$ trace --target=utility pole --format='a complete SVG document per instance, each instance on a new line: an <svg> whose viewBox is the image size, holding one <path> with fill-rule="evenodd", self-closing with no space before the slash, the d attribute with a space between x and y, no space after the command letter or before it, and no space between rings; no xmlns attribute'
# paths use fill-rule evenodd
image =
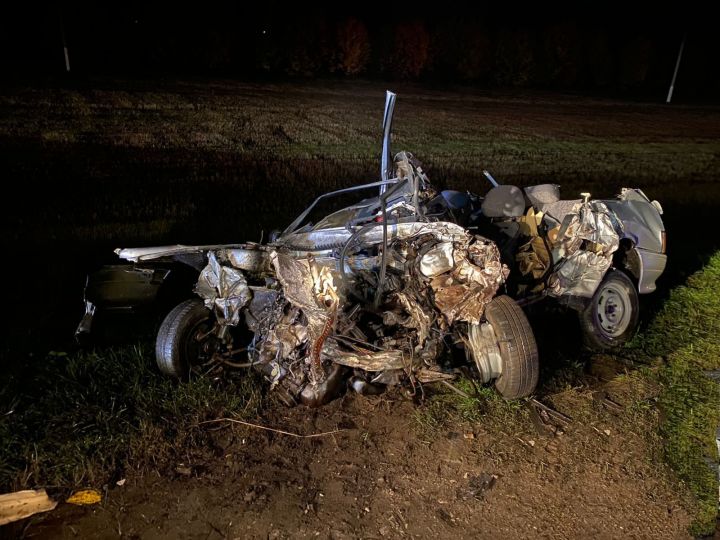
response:
<svg viewBox="0 0 720 540"><path fill-rule="evenodd" d="M66 72L70 73L70 65L68 49L66 41L62 12L61 10L59 15L60 21L60 28L61 36L63 47Z"/></svg>
<svg viewBox="0 0 720 540"><path fill-rule="evenodd" d="M671 101L678 72L684 48L686 38L686 34L684 34L683 37L678 54L672 79L668 94L667 96L666 103L670 103Z"/></svg>

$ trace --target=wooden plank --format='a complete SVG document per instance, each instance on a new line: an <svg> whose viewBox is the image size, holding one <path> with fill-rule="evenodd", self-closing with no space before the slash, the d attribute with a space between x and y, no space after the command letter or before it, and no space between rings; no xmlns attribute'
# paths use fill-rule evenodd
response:
<svg viewBox="0 0 720 540"><path fill-rule="evenodd" d="M44 489L38 490L26 490L10 493L0 495L0 525L4 525L28 517L37 513L53 510L57 506L57 502L50 499Z"/></svg>

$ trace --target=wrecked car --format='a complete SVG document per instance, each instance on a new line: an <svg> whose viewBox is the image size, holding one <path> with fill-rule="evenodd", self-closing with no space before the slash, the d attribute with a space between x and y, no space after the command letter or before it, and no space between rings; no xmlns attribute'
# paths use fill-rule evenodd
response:
<svg viewBox="0 0 720 540"><path fill-rule="evenodd" d="M269 380L271 389L286 404L322 405L350 388L360 393L375 394L390 386L404 385L410 392L421 391L424 384L453 381L463 371L494 385L506 399L529 395L537 385L539 367L536 342L528 320L518 303L501 292L509 272L495 243L457 223L445 194L435 191L418 161L408 152L399 152L390 160L390 135L395 95L388 92L384 117L381 180L328 193L319 197L287 227L268 242L231 245L153 247L116 250L118 256L134 265L108 267L89 279L86 289L86 313L78 330L87 333L96 309L131 305L151 299L172 273L175 263L199 270L193 297L182 301L167 314L159 329L156 341L156 363L163 373L181 379L194 370L208 371L250 367L259 371ZM316 220L311 217L318 204L348 193L358 195L358 202Z"/></svg>
<svg viewBox="0 0 720 540"><path fill-rule="evenodd" d="M635 334L639 321L639 295L653 292L666 264L666 235L661 216L663 211L659 202L650 200L639 188L623 188L615 199L591 199L590 193L581 193L581 199L561 200L558 184L544 184L522 188L500 184L487 172L483 173L493 185L480 202L477 230L495 241L502 252L502 260L512 269L505 290L523 306L545 299L552 299L577 311L585 345L592 350L612 350L624 344Z"/></svg>
<svg viewBox="0 0 720 540"><path fill-rule="evenodd" d="M86 312L77 332L88 333L96 310L121 309L155 302L169 282L184 282L191 293L168 312L156 336L156 361L161 372L183 380L192 371L212 372L245 367L263 372L273 390L285 404L322 405L350 388L360 393L379 393L388 387L402 385L414 393L430 382L449 384L462 373L494 385L504 398L515 399L532 393L537 383L539 367L536 340L522 307L549 298L577 310L586 344L595 349L616 348L633 336L638 323L638 293L651 293L665 266L665 233L659 204L637 189L624 189L616 199L593 200L588 193L575 200L560 200L558 185L545 184L523 188L500 184L487 172L483 172L493 186L484 196L451 190L436 191L418 161L410 152L399 152L391 159L390 140L395 94L388 92L385 107L380 181L339 190L320 196L283 231L272 235L267 243L117 249L117 256L133 264L108 266L89 278L85 294ZM349 194L357 196L357 202L315 219L319 205Z"/></svg>

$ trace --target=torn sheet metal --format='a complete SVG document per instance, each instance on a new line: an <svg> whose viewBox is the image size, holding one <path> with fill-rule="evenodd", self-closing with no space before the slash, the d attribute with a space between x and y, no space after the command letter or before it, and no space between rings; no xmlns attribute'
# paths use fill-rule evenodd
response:
<svg viewBox="0 0 720 540"><path fill-rule="evenodd" d="M298 259L285 252L274 251L269 255L277 276L283 287L283 294L290 303L301 310L307 322L305 327L309 348L306 357L311 369L313 383L319 383L324 377L321 365L321 352L327 337L332 331L337 311L340 306L340 297L331 272L328 267L318 267L313 257Z"/></svg>
<svg viewBox="0 0 720 540"><path fill-rule="evenodd" d="M250 300L252 296L245 277L240 270L220 264L214 252L208 252L208 265L202 270L195 288L196 293L205 300L205 304L208 309L213 309L223 323L232 326L237 326L240 316L240 311Z"/></svg>
<svg viewBox="0 0 720 540"><path fill-rule="evenodd" d="M565 295L571 295L589 298L593 296L605 274L612 264L612 258L589 251L579 250L564 260L548 281L549 293L556 296Z"/></svg>
<svg viewBox="0 0 720 540"><path fill-rule="evenodd" d="M430 278L449 271L455 266L455 262L453 256L454 247L452 242L439 242L423 255L420 262L420 270L423 275Z"/></svg>
<svg viewBox="0 0 720 540"><path fill-rule="evenodd" d="M459 321L476 324L480 322L484 314L485 307L492 299L509 274L509 270L500 260L500 254L495 244L488 242L477 242L462 249L454 249L453 256L455 264L453 269L432 279L430 283L434 294L434 303L446 319L449 325Z"/></svg>
<svg viewBox="0 0 720 540"><path fill-rule="evenodd" d="M409 368L411 366L409 357L405 358L402 350L396 350L361 353L340 350L336 343L328 339L325 344L323 350L323 356L335 363L371 372Z"/></svg>
<svg viewBox="0 0 720 540"><path fill-rule="evenodd" d="M568 257L581 248L608 255L616 251L619 245L619 235L614 226L610 211L605 204L599 201L577 204L577 209L567 215L563 221L558 237L556 245L553 250L553 259L558 260Z"/></svg>
<svg viewBox="0 0 720 540"><path fill-rule="evenodd" d="M269 270L269 260L267 251L259 248L251 249L248 248L244 249L237 248L221 250L219 253L220 258L226 260L234 267L243 271L257 273Z"/></svg>
<svg viewBox="0 0 720 540"><path fill-rule="evenodd" d="M553 296L571 295L591 298L611 265L614 252L618 249L620 237L616 229L619 225L606 205L599 200L578 204L576 209L565 217L552 252L554 260L559 261L554 272L548 280L548 293Z"/></svg>
<svg viewBox="0 0 720 540"><path fill-rule="evenodd" d="M303 310L306 317L324 321L328 316L325 306L320 303L316 294L316 286L308 258L298 259L285 251L273 251L270 255L270 259L282 288L284 297L293 305Z"/></svg>
<svg viewBox="0 0 720 540"><path fill-rule="evenodd" d="M432 323L431 314L425 312L422 305L416 299L406 292L399 292L396 296L403 308L410 316L407 320L401 323L404 326L414 328L417 332L417 345L416 349L420 349L424 346L425 342L428 337Z"/></svg>

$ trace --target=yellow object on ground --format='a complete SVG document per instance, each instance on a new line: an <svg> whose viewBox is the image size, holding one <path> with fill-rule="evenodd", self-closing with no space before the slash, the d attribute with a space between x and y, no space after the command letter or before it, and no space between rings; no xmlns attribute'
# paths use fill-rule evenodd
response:
<svg viewBox="0 0 720 540"><path fill-rule="evenodd" d="M45 489L38 490L26 490L10 493L0 495L0 525L4 525L30 516L34 514L51 510L56 507L57 502L50 499L46 493Z"/></svg>
<svg viewBox="0 0 720 540"><path fill-rule="evenodd" d="M99 491L92 489L86 490L81 490L74 493L68 498L66 502L70 504L79 505L90 505L99 503L102 499L102 495Z"/></svg>

